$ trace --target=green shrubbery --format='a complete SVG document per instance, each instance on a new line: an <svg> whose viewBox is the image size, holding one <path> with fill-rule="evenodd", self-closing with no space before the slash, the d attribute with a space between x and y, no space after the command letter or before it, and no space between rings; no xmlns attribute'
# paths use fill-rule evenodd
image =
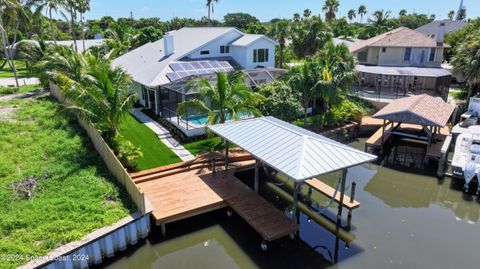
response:
<svg viewBox="0 0 480 269"><path fill-rule="evenodd" d="M118 158L125 168L133 170L136 170L138 163L139 158L144 157L139 147L135 146L132 142L128 140L121 134L117 134L114 138L109 140L109 145L113 150Z"/></svg>
<svg viewBox="0 0 480 269"><path fill-rule="evenodd" d="M300 98L298 93L297 93L286 83L282 81L275 81L269 84L264 84L259 87L258 92L266 98L260 102L259 108L263 115L268 116L273 116L286 121L292 121L300 117L303 113L303 109L299 101Z"/></svg>

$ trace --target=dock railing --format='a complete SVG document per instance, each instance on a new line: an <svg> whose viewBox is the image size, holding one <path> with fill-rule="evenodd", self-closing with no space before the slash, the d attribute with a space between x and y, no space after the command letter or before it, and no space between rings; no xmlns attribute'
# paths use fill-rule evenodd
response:
<svg viewBox="0 0 480 269"><path fill-rule="evenodd" d="M102 158L110 171L121 185L124 186L127 192L141 214L146 214L152 211L150 203L143 193L137 186L129 174L126 170L95 127L91 122L78 118L76 119L82 127L87 133L91 140L95 148ZM50 83L50 87L51 95L55 97L61 104L69 101L62 97L58 88L54 83Z"/></svg>

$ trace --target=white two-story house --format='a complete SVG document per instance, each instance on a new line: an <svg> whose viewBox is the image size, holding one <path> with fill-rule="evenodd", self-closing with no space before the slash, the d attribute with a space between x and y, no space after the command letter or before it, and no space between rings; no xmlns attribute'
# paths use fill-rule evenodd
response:
<svg viewBox="0 0 480 269"><path fill-rule="evenodd" d="M280 69L275 69L275 49L278 43L265 35L246 34L233 27L186 27L166 34L158 41L146 44L115 59L112 64L122 68L131 75L134 81L133 90L139 95L139 103L165 119L169 120L188 135L196 135L203 132L203 125L206 115L194 115L184 118L175 116L178 103L197 97L199 93L187 86L190 79L200 76L204 76L214 82L216 72L228 72L234 70L242 70L245 75L246 82L253 87L270 82L285 72ZM201 129L194 132L193 129Z"/></svg>
<svg viewBox="0 0 480 269"><path fill-rule="evenodd" d="M405 27L402 27L364 41L355 44L350 47L350 51L356 58L359 64L357 68L360 74L360 84L363 88L380 95L396 95L403 96L422 93L426 93L447 98L451 75L449 72L440 67L444 59L443 54L448 45L444 44L444 35L443 28L439 28L439 33L433 38Z"/></svg>

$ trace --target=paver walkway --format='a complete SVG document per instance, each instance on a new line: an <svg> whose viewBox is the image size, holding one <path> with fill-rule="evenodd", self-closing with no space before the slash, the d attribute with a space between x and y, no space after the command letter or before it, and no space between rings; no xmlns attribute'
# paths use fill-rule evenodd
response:
<svg viewBox="0 0 480 269"><path fill-rule="evenodd" d="M142 122L154 132L162 142L184 161L194 160L196 158L187 150L177 141L172 137L168 130L155 121L145 114L139 109L132 109L131 112L133 116Z"/></svg>

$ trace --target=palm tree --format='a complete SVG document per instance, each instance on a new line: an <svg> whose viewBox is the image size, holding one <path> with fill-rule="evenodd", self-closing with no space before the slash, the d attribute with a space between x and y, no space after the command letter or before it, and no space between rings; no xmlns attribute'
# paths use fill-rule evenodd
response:
<svg viewBox="0 0 480 269"><path fill-rule="evenodd" d="M83 51L85 51L85 32L84 19L84 15L86 12L90 10L90 0L78 0L78 4L77 8L80 15L80 22L82 33L82 39L83 47Z"/></svg>
<svg viewBox="0 0 480 269"><path fill-rule="evenodd" d="M208 116L207 123L211 125L221 123L225 123L227 119L239 120L242 114L250 114L256 116L262 115L257 108L257 102L262 99L262 96L253 92L249 86L244 83L244 78L237 73L216 73L216 84L212 85L207 78L199 78L190 81L189 86L199 89L199 98L183 102L177 107L177 115L184 116L194 113L206 113Z"/></svg>
<svg viewBox="0 0 480 269"><path fill-rule="evenodd" d="M128 52L132 45L135 41L139 35L134 35L132 29L128 26L124 26L119 24L115 24L105 31L105 35L108 39L105 41L107 45L110 49L109 53L107 54L107 58L112 59L124 54L124 53Z"/></svg>
<svg viewBox="0 0 480 269"><path fill-rule="evenodd" d="M72 33L72 39L73 37L75 51L78 51L77 41L76 30L77 26L76 25L77 16L78 4L79 0L62 0L62 5L65 10L70 14L70 26Z"/></svg>
<svg viewBox="0 0 480 269"><path fill-rule="evenodd" d="M453 20L455 16L455 12L456 11L452 10L450 11L449 11L448 15L448 19L451 20Z"/></svg>
<svg viewBox="0 0 480 269"><path fill-rule="evenodd" d="M63 96L69 100L62 110L83 119L87 119L92 122L106 139L115 138L118 134L119 124L124 116L132 107L137 95L129 93L129 89L132 83L131 77L124 71L120 68L115 68L110 65L110 62L102 58L98 58L88 53L80 54L76 52L71 48L63 48L60 53L56 53L47 59L49 73L53 81L55 81L60 88Z"/></svg>
<svg viewBox="0 0 480 269"><path fill-rule="evenodd" d="M278 41L279 45L279 49L278 66L279 68L283 68L284 51L285 47L286 39L289 37L290 33L290 23L286 20L281 20L274 24L271 30L270 34Z"/></svg>
<svg viewBox="0 0 480 269"><path fill-rule="evenodd" d="M351 9L348 11L348 15L347 16L350 21L350 23L352 22L355 17L356 19L356 11L355 9Z"/></svg>
<svg viewBox="0 0 480 269"><path fill-rule="evenodd" d="M380 11L375 11L372 16L373 16L373 19L369 19L370 24L371 23L370 27L374 30L375 34L378 35L388 31L389 30L388 25L388 18L389 20L390 11L378 10Z"/></svg>
<svg viewBox="0 0 480 269"><path fill-rule="evenodd" d="M37 6L35 10L34 15L36 17L41 17L44 10L48 13L49 18L51 35L55 45L57 45L57 43L55 27L52 16L52 11L56 12L56 13L60 11L62 15L65 16L61 10L60 10L60 6L62 2L62 0L45 0L41 1L35 2Z"/></svg>
<svg viewBox="0 0 480 269"><path fill-rule="evenodd" d="M367 9L365 5L360 5L358 9L357 14L360 15L360 23L364 22L363 21L363 16L367 14Z"/></svg>
<svg viewBox="0 0 480 269"><path fill-rule="evenodd" d="M454 68L455 73L463 76L469 85L468 97L472 96L478 93L480 89L480 36L477 34L470 34L460 45L456 50L454 56L452 60L452 64Z"/></svg>
<svg viewBox="0 0 480 269"><path fill-rule="evenodd" d="M214 9L213 4L216 3L217 3L221 0L207 0L207 4L206 5L208 9L208 15L207 20L208 18L208 24L211 25L211 14L213 14L214 13Z"/></svg>
<svg viewBox="0 0 480 269"><path fill-rule="evenodd" d="M401 17L406 16L408 12L407 11L406 9L402 9L401 11L400 9L399 16Z"/></svg>
<svg viewBox="0 0 480 269"><path fill-rule="evenodd" d="M329 22L334 21L336 17L336 13L338 12L339 6L340 4L338 0L326 0L324 5L322 9L325 13L326 11L325 17L326 15L326 20Z"/></svg>
<svg viewBox="0 0 480 269"><path fill-rule="evenodd" d="M288 82L293 89L300 93L302 106L304 110L304 126L307 127L308 121L308 109L313 98L316 94L318 90L319 86L321 82L319 75L318 68L318 63L310 59L307 62L300 66L294 67L291 70L291 76L288 80Z"/></svg>
<svg viewBox="0 0 480 269"><path fill-rule="evenodd" d="M14 75L16 86L19 89L19 84L18 80L17 71L14 64L11 52L7 49L11 46L8 39L9 36L8 29L12 29L6 25L4 21L4 17L15 18L20 15L23 11L22 7L19 1L15 0L0 0L0 26L1 40L6 60Z"/></svg>

